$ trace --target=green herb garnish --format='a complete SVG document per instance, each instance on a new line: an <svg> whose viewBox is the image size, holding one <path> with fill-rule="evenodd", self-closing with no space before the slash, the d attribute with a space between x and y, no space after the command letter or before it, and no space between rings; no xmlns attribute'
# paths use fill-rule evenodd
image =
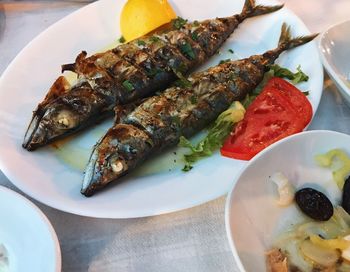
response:
<svg viewBox="0 0 350 272"><path fill-rule="evenodd" d="M138 46L145 46L146 44L146 42L142 40L138 40L137 43Z"/></svg>
<svg viewBox="0 0 350 272"><path fill-rule="evenodd" d="M192 83L189 80L181 78L177 80L174 83L175 86L182 88L190 88L192 87Z"/></svg>
<svg viewBox="0 0 350 272"><path fill-rule="evenodd" d="M219 65L226 63L231 61L231 59L223 59L225 60L221 60L219 63Z"/></svg>
<svg viewBox="0 0 350 272"><path fill-rule="evenodd" d="M192 169L192 164L202 158L212 155L214 151L215 151L221 147L224 141L231 131L235 123L236 123L243 119L245 111L243 107L240 103L236 101L231 106L228 110L222 112L216 120L214 124L208 131L207 136L194 146L189 140L182 136L180 138L179 146L184 147L190 149L191 153L184 155L185 162L186 164L182 171L188 171Z"/></svg>
<svg viewBox="0 0 350 272"><path fill-rule="evenodd" d="M243 99L242 103L246 109L247 108L255 98L262 90L266 84L272 77L276 77L285 78L291 80L293 84L296 84L305 81L307 81L309 77L301 70L300 66L297 67L297 72L295 73L291 72L290 70L286 68L282 68L282 67L276 64L273 65L271 65L269 71L264 74L264 78L263 79L250 95L248 94L244 100Z"/></svg>
<svg viewBox="0 0 350 272"><path fill-rule="evenodd" d="M129 91L131 91L135 89L133 85L129 80L125 80L122 84L124 88L128 90Z"/></svg>
<svg viewBox="0 0 350 272"><path fill-rule="evenodd" d="M172 122L178 126L180 125L180 121L181 121L179 116L175 115L177 116L172 116L171 119L172 117Z"/></svg>
<svg viewBox="0 0 350 272"><path fill-rule="evenodd" d="M180 45L180 51L185 55L191 58L191 59L195 59L196 56L195 55L193 51L192 46L188 43L186 42Z"/></svg>
<svg viewBox="0 0 350 272"><path fill-rule="evenodd" d="M187 172L189 171L194 167L189 164L185 164L185 165L182 170L182 171Z"/></svg>
<svg viewBox="0 0 350 272"><path fill-rule="evenodd" d="M192 104L194 104L192 105L197 104L198 100L198 98L194 95L193 94L190 98L191 105Z"/></svg>
<svg viewBox="0 0 350 272"><path fill-rule="evenodd" d="M189 21L178 16L176 19L174 19L172 23L174 28L178 30L182 28L182 27Z"/></svg>
<svg viewBox="0 0 350 272"><path fill-rule="evenodd" d="M174 82L174 84L175 86L183 88L188 88L192 87L192 83L183 75L181 71L174 69L173 70L173 71L176 75L178 78L179 79Z"/></svg>
<svg viewBox="0 0 350 272"><path fill-rule="evenodd" d="M303 91L302 93L306 96L310 95L309 94L309 91Z"/></svg>
<svg viewBox="0 0 350 272"><path fill-rule="evenodd" d="M191 36L194 41L198 41L198 33L197 32L193 32L192 31Z"/></svg>
<svg viewBox="0 0 350 272"><path fill-rule="evenodd" d="M232 49L228 49L228 52L232 54L234 54L234 51Z"/></svg>
<svg viewBox="0 0 350 272"><path fill-rule="evenodd" d="M272 65L270 67L274 72L275 76L289 79L294 84L300 83L301 82L308 81L309 77L301 70L300 65L297 68L297 72L295 73L286 68L283 68L276 64Z"/></svg>
<svg viewBox="0 0 350 272"><path fill-rule="evenodd" d="M160 38L156 36L152 36L148 39L153 43L161 41L160 40Z"/></svg>
<svg viewBox="0 0 350 272"><path fill-rule="evenodd" d="M118 41L121 43L125 43L126 41L124 37L122 36L121 36Z"/></svg>

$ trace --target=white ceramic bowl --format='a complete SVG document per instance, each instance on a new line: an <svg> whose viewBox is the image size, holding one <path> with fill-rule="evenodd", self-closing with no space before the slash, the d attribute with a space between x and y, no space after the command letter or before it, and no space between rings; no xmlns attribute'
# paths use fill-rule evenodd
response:
<svg viewBox="0 0 350 272"><path fill-rule="evenodd" d="M235 183L227 199L225 212L226 228L229 241L233 254L240 271L255 272L266 271L264 253L269 249L272 239L293 223L303 220L303 216L295 204L282 208L277 205L268 177L272 174L279 171L286 175L297 189L307 183L312 187L323 188L323 192L328 196L333 203L338 202L341 195L340 191L332 180L331 170L317 166L314 160L314 156L328 151L334 148L340 148L350 154L350 136L345 134L332 131L324 131L320 130L303 132L286 138L272 145L253 158L236 178Z"/></svg>
<svg viewBox="0 0 350 272"><path fill-rule="evenodd" d="M328 30L321 34L321 37L319 41L319 49L321 53L321 58L324 66L327 72L333 81L334 81L348 105L350 105L350 20L335 25L329 28Z"/></svg>
<svg viewBox="0 0 350 272"><path fill-rule="evenodd" d="M0 244L4 245L8 253L9 267L9 271L18 272L22 271L49 272L61 272L61 255L59 243L55 232L47 217L30 201L21 195L0 185Z"/></svg>

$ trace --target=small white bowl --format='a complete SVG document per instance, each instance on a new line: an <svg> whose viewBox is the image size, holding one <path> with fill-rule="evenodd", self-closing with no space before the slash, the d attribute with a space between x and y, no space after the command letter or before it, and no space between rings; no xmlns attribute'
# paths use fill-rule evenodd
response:
<svg viewBox="0 0 350 272"><path fill-rule="evenodd" d="M14 271L57 272L61 272L61 253L59 243L55 232L47 217L30 201L21 195L5 187L0 186L0 243L5 247L8 254L9 266L9 271Z"/></svg>
<svg viewBox="0 0 350 272"><path fill-rule="evenodd" d="M314 159L315 155L325 153L331 149L339 148L350 154L350 136L339 132L319 130L303 132L286 138L271 145L251 160L236 178L234 187L228 195L225 212L226 230L232 252L240 271L255 272L266 271L265 258L265 252L269 250L273 238L294 223L303 220L303 216L295 204L283 208L277 205L275 197L271 188L271 183L268 179L274 172L282 172L297 189L307 183L322 190L334 204L340 200L341 193L333 181L331 170L317 166Z"/></svg>
<svg viewBox="0 0 350 272"><path fill-rule="evenodd" d="M344 98L348 105L350 105L350 20L335 25L331 27L326 31L322 33L319 42L319 48L321 55L321 59L326 70L329 75L339 89L341 94Z"/></svg>

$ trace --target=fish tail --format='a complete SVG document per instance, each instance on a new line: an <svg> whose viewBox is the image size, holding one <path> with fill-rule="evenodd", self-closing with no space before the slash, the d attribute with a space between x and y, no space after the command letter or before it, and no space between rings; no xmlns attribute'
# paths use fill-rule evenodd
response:
<svg viewBox="0 0 350 272"><path fill-rule="evenodd" d="M318 34L319 33L309 35L307 36L300 36L293 38L292 39L290 27L285 23L283 23L281 30L280 38L278 44L279 48L283 48L283 50L288 50L299 46L309 42L313 40Z"/></svg>
<svg viewBox="0 0 350 272"><path fill-rule="evenodd" d="M280 9L284 6L283 4L279 5L271 6L267 6L257 5L255 4L255 0L245 0L244 6L241 14L242 14L243 19L247 18L261 15L270 13L276 11Z"/></svg>

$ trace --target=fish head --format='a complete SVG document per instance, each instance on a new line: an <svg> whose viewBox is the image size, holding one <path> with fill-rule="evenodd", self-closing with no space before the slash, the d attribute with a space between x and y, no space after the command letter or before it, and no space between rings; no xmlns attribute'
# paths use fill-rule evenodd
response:
<svg viewBox="0 0 350 272"><path fill-rule="evenodd" d="M46 144L57 138L62 135L65 135L69 133L79 126L80 122L80 117L72 107L71 109L68 105L64 105L56 104L46 110L39 109L35 112L33 117L28 128L24 138L23 147L29 150L32 150L38 147Z"/></svg>
<svg viewBox="0 0 350 272"><path fill-rule="evenodd" d="M132 125L124 124L118 124L109 130L95 146L85 171L81 192L84 196L90 196L100 189L123 176L133 169L146 158L153 145L154 144L146 132Z"/></svg>

